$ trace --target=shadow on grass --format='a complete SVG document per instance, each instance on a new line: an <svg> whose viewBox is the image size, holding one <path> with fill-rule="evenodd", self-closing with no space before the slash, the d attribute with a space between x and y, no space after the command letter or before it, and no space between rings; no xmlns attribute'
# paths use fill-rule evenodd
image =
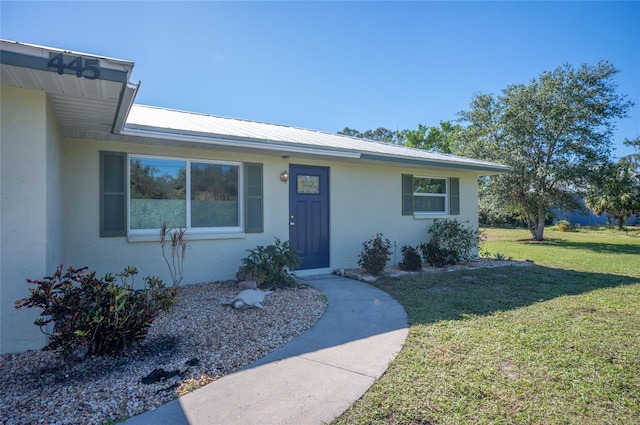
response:
<svg viewBox="0 0 640 425"><path fill-rule="evenodd" d="M535 265L527 267L506 266L508 267L412 275L399 278L378 280L374 285L390 294L403 305L407 312L411 324L426 324L444 320L457 320L469 315L487 315L493 312L514 309L559 297L581 294L598 289L615 287L622 285L640 284L640 278L607 274L581 272L558 269Z"/></svg>
<svg viewBox="0 0 640 425"><path fill-rule="evenodd" d="M548 239L543 242L542 243L548 246L570 249L577 249L593 251L597 253L616 254L635 254L640 256L640 241L636 244L618 244L594 242L577 241L573 241L561 238L557 239L553 238L554 239Z"/></svg>

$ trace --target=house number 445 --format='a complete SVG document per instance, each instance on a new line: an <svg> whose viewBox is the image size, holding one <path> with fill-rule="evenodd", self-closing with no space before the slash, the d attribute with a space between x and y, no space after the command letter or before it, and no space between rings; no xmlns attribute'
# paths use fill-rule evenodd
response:
<svg viewBox="0 0 640 425"><path fill-rule="evenodd" d="M100 76L99 59L89 59L78 56L73 57L65 56L61 53L51 57L48 63L48 67L57 69L58 74L63 74L66 70L71 71L68 73L75 73L77 77L83 77L91 80L96 79Z"/></svg>

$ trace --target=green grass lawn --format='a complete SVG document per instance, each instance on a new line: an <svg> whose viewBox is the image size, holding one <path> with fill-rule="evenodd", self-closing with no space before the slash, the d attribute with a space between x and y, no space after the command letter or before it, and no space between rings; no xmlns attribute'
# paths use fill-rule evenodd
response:
<svg viewBox="0 0 640 425"><path fill-rule="evenodd" d="M335 423L348 424L640 424L640 232L585 231L564 233L548 229L544 243L530 243L528 231L487 229L488 239L483 249L492 253L500 252L515 259L532 259L535 265L448 272L378 280L375 285L393 295L407 310L411 326L406 343L383 377Z"/></svg>

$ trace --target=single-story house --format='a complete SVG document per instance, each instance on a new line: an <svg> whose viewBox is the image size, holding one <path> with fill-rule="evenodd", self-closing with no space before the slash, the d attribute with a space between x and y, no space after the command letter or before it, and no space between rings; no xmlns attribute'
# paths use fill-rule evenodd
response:
<svg viewBox="0 0 640 425"><path fill-rule="evenodd" d="M380 233L392 241L396 263L401 245L425 242L428 228L434 218L456 218L477 227L477 176L507 172L504 165L299 128L133 104L139 85L129 81L134 62L59 49L1 40L0 271L1 305L0 353L42 348L47 342L33 322L39 312L14 308L14 301L28 296L26 278L39 279L52 274L59 264L92 269L100 275L119 272L129 265L139 268L140 276L153 275L171 281L159 244L159 228L162 222L187 229L189 246L184 265L184 284L233 279L247 250L272 243L275 237L290 242L303 258L299 273L323 273L356 266L362 243Z"/></svg>

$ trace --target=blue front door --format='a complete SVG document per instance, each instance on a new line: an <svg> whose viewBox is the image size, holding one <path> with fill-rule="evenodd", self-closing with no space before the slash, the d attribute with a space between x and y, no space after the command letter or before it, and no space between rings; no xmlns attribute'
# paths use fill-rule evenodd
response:
<svg viewBox="0 0 640 425"><path fill-rule="evenodd" d="M299 269L329 268L329 169L325 167L290 165L289 170L290 177L289 204L290 244L300 254L302 261Z"/></svg>

